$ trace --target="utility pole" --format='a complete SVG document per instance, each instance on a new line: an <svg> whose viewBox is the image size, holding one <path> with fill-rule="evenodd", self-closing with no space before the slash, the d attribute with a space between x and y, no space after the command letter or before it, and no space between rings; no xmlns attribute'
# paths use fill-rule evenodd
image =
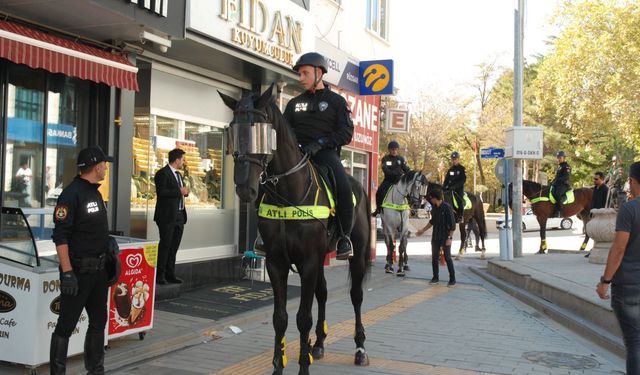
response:
<svg viewBox="0 0 640 375"><path fill-rule="evenodd" d="M519 127L523 126L522 120L523 114L523 36L525 0L518 0L518 8L515 13L514 64L514 127ZM513 158L513 192L512 203L513 213L512 217L513 239L513 253L514 257L522 257L522 160Z"/></svg>

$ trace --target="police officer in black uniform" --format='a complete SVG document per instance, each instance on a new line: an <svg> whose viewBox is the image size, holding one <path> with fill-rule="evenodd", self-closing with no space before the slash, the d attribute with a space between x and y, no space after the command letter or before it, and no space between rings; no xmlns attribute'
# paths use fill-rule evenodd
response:
<svg viewBox="0 0 640 375"><path fill-rule="evenodd" d="M564 151L558 151L556 155L558 163L558 167L552 184L553 188L553 195L556 201L555 206L556 209L555 214L556 218L561 216L562 202L567 191L571 190L570 180L571 168L566 161L566 155Z"/></svg>
<svg viewBox="0 0 640 375"><path fill-rule="evenodd" d="M60 262L60 287L61 293L60 312L56 326L51 338L50 355L50 374L65 374L68 343L83 309L86 308L89 320L89 326L85 337L84 350L85 367L90 375L104 374L104 334L107 317L108 274L105 268L106 254L108 249L109 233L106 207L98 188L98 182L104 179L107 168L106 162L112 162L113 158L106 156L100 147L92 146L80 151L77 161L80 173L60 194L54 212L54 228L52 236Z"/></svg>
<svg viewBox="0 0 640 375"><path fill-rule="evenodd" d="M460 154L455 150L451 155L452 165L448 170L443 185L444 190L449 191L452 195L452 204L456 211L456 221L462 222L464 211L464 187L466 180L466 170L460 163ZM453 199L455 199L457 203L457 209L453 204Z"/></svg>
<svg viewBox="0 0 640 375"><path fill-rule="evenodd" d="M306 92L290 100L284 112L284 116L291 126L303 151L311 156L314 163L328 167L332 170L335 177L337 188L337 209L342 235L337 244L337 259L347 259L353 253L350 238L353 220L353 213L352 190L348 177L340 160L340 147L351 142L353 133L353 124L351 118L351 112L344 98L324 85L322 77L327 71L327 62L323 56L314 52L302 55L293 67L299 76L299 82Z"/></svg>
<svg viewBox="0 0 640 375"><path fill-rule="evenodd" d="M403 156L399 156L399 149L400 147L398 141L392 140L388 145L388 149L389 153L383 157L381 163L383 172L385 176L376 193L376 210L371 214L374 216L381 212L382 208L381 206L388 189L399 181L403 174L409 172L410 170Z"/></svg>

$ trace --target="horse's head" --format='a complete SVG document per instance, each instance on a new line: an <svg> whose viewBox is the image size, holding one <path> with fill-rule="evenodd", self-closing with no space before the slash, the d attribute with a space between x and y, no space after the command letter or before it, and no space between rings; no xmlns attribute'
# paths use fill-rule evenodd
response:
<svg viewBox="0 0 640 375"><path fill-rule="evenodd" d="M229 149L234 159L234 182L236 186L236 193L242 200L248 202L253 201L257 198L260 177L273 157L273 153L276 148L276 133L273 127L273 117L269 108L272 100L272 85L259 97L253 93L245 94L239 101L229 96L219 92L224 103L234 111L234 117L226 131Z"/></svg>
<svg viewBox="0 0 640 375"><path fill-rule="evenodd" d="M410 171L401 178L399 184L400 188L403 189L409 201L409 203L412 208L419 208L422 202L422 198L426 195L428 184L427 177L419 171Z"/></svg>

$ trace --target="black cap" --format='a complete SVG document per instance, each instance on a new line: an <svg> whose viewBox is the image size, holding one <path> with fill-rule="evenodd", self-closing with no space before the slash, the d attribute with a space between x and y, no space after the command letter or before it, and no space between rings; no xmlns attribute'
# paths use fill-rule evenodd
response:
<svg viewBox="0 0 640 375"><path fill-rule="evenodd" d="M77 162L77 167L85 167L92 166L99 163L104 161L109 162L113 162L114 158L106 155L103 151L99 146L91 146L84 149L82 149L78 155Z"/></svg>
<svg viewBox="0 0 640 375"><path fill-rule="evenodd" d="M638 181L640 181L640 162L634 162L629 168L629 177L633 178Z"/></svg>
<svg viewBox="0 0 640 375"><path fill-rule="evenodd" d="M327 72L327 63L325 58L321 54L314 52L310 52L304 54L298 59L296 63L293 67L293 70L297 72L302 66L307 65L320 68L324 74L328 73Z"/></svg>

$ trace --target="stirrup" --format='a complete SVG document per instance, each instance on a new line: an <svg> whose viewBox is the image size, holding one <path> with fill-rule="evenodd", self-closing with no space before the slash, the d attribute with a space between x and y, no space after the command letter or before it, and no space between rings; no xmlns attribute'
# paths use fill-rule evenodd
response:
<svg viewBox="0 0 640 375"><path fill-rule="evenodd" d="M336 259L339 260L347 260L351 257L353 256L353 245L349 237L345 236L340 238L337 242L336 251L337 249ZM345 241L346 240L347 242L349 247L349 251L346 251L342 253L338 250L340 250L340 246L341 241Z"/></svg>

